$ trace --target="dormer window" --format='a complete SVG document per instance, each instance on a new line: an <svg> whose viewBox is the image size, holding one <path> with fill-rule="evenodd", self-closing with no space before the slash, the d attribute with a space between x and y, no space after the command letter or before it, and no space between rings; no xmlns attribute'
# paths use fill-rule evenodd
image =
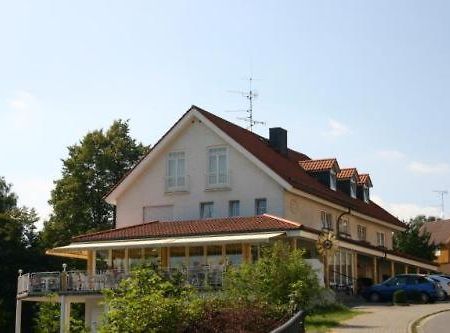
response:
<svg viewBox="0 0 450 333"><path fill-rule="evenodd" d="M369 203L370 197L370 192L368 191L370 191L368 186L364 185L363 188L363 198L365 203Z"/></svg>
<svg viewBox="0 0 450 333"><path fill-rule="evenodd" d="M330 189L336 191L337 185L337 178L336 171L333 169L331 169L330 172Z"/></svg>
<svg viewBox="0 0 450 333"><path fill-rule="evenodd" d="M357 184L355 179L353 178L351 178L350 181L350 194L352 198L356 198L356 194L357 190L356 185Z"/></svg>

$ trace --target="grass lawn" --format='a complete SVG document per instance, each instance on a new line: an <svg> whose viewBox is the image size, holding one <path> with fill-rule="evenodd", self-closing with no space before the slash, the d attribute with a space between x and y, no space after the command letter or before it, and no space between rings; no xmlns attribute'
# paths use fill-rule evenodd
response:
<svg viewBox="0 0 450 333"><path fill-rule="evenodd" d="M332 328L337 327L341 322L351 318L359 314L363 313L363 311L360 311L349 309L343 306L335 306L313 311L315 312L307 316L305 321L306 327L306 332L308 333L312 332L316 333L316 332L320 333L327 332Z"/></svg>

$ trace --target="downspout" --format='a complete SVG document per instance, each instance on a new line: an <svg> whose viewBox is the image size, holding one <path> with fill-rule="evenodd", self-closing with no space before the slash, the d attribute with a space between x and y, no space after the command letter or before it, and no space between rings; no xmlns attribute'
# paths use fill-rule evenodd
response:
<svg viewBox="0 0 450 333"><path fill-rule="evenodd" d="M349 210L346 212L344 212L339 215L337 219L336 226L336 239L340 239L340 224L342 217L346 215L350 215L351 214L351 210L350 208L346 208Z"/></svg>

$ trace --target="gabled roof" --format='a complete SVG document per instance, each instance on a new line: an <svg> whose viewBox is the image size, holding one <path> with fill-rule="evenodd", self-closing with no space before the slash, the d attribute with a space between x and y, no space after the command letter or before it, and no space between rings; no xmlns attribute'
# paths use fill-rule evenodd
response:
<svg viewBox="0 0 450 333"><path fill-rule="evenodd" d="M370 174L359 174L358 184L361 185L365 185L369 187L373 187L371 179L369 175Z"/></svg>
<svg viewBox="0 0 450 333"><path fill-rule="evenodd" d="M180 236L205 235L259 232L296 230L301 228L301 224L266 214L248 217L232 217L196 220L161 222L157 221L121 228L114 229L78 236L71 239L75 242L118 240L165 237Z"/></svg>
<svg viewBox="0 0 450 333"><path fill-rule="evenodd" d="M268 170L280 179L287 190L296 189L341 206L401 228L406 228L406 225L382 208L371 201L367 204L361 200L353 198L339 191L334 191L321 183L299 166L299 161L311 160L308 156L302 153L289 149L287 156L279 153L269 145L269 140L223 119L196 106L192 106L153 147L151 151L138 162L131 171L118 182L105 197L108 199L119 187L128 186L133 182L127 178L135 177L145 169L145 164L149 162L153 153L159 149L171 132L176 130L185 123L189 121L189 117L196 115L201 118L204 118L205 122L209 122L246 152L252 156ZM109 202L113 203L111 199Z"/></svg>
<svg viewBox="0 0 450 333"><path fill-rule="evenodd" d="M319 172L328 171L334 168L338 171L340 171L340 169L336 159L334 158L329 158L329 159L307 160L305 160L299 161L299 165L306 171L309 172Z"/></svg>
<svg viewBox="0 0 450 333"><path fill-rule="evenodd" d="M435 243L436 245L440 244L444 245L449 243L450 241L450 220L438 220L440 221L426 222L421 228L422 231L425 230L431 234L430 241Z"/></svg>
<svg viewBox="0 0 450 333"><path fill-rule="evenodd" d="M341 171L337 174L337 178L340 180L345 180L353 178L351 177L356 177L357 181L359 178L359 176L356 168L343 168L345 169L341 169Z"/></svg>

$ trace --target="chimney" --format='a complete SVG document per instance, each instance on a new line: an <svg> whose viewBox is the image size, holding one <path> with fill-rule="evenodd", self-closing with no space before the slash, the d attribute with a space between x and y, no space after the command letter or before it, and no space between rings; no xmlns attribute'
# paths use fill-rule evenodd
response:
<svg viewBox="0 0 450 333"><path fill-rule="evenodd" d="M272 148L273 148L283 155L287 155L288 154L287 141L287 131L284 129L280 127L275 127L277 128L271 128L269 129L270 133L269 143Z"/></svg>

